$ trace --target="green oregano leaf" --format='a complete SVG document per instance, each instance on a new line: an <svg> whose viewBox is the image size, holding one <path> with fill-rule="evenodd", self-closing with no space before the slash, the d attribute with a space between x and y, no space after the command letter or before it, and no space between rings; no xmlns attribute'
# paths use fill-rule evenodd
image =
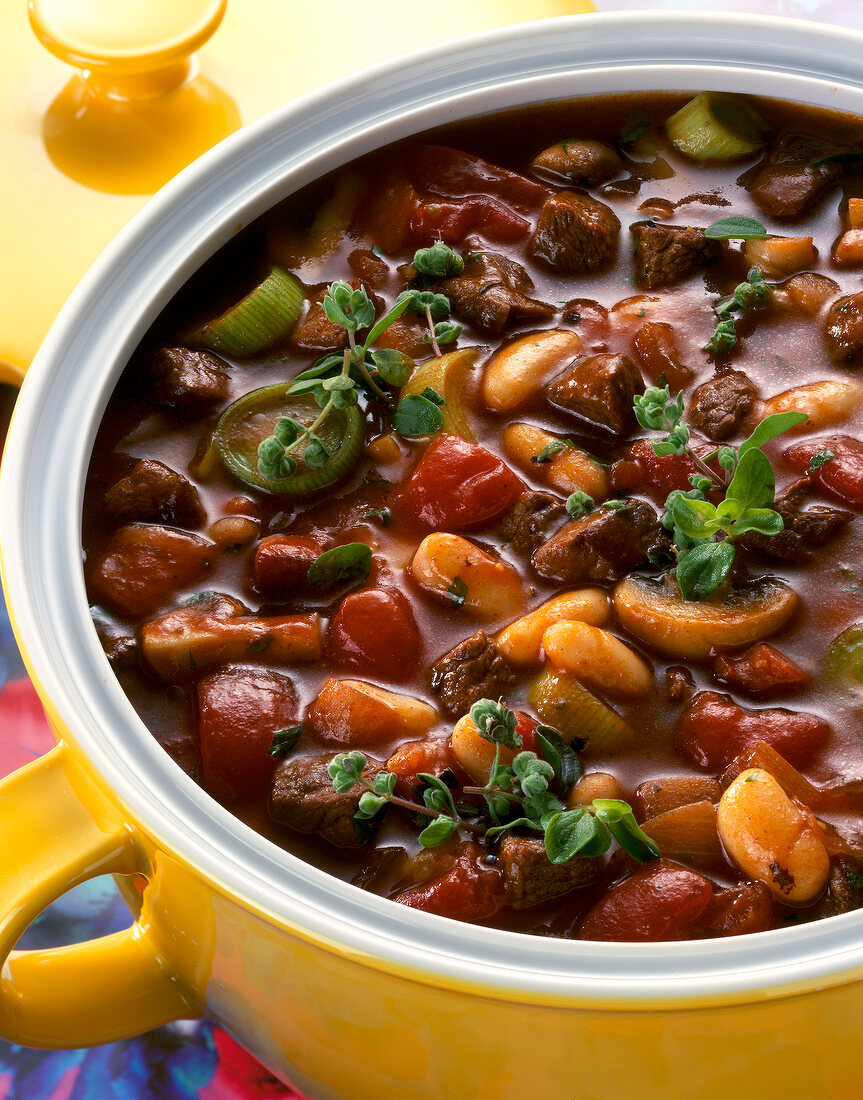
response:
<svg viewBox="0 0 863 1100"><path fill-rule="evenodd" d="M447 590L451 597L452 601L452 605L454 609L460 609L464 605L468 592L468 586L460 576L456 576L453 581L449 586Z"/></svg>
<svg viewBox="0 0 863 1100"><path fill-rule="evenodd" d="M536 735L545 760L551 765L561 790L565 794L578 783L582 775L582 767L578 756L572 745L553 728L546 725L538 725Z"/></svg>
<svg viewBox="0 0 863 1100"><path fill-rule="evenodd" d="M721 542L709 541L697 543L680 555L675 573L682 594L686 600L697 600L705 598L710 595L720 587L727 577L735 560L735 550L733 544L726 540Z"/></svg>
<svg viewBox="0 0 863 1100"><path fill-rule="evenodd" d="M438 405L422 395L409 395L403 397L396 408L393 418L393 426L398 433L408 438L417 438L433 434L442 428L444 422L443 415Z"/></svg>
<svg viewBox="0 0 863 1100"><path fill-rule="evenodd" d="M740 239L765 239L771 236L763 225L754 218L739 216L730 216L714 222L703 231L706 238L717 240Z"/></svg>
<svg viewBox="0 0 863 1100"><path fill-rule="evenodd" d="M311 565L307 575L310 582L322 588L331 588L339 584L356 583L366 578L371 570L372 556L370 547L366 543L354 542L335 547L319 556Z"/></svg>
<svg viewBox="0 0 863 1100"><path fill-rule="evenodd" d="M568 514L574 518L578 518L590 511L593 508L594 502L592 497L583 491L576 491L568 497L565 507Z"/></svg>
<svg viewBox="0 0 863 1100"><path fill-rule="evenodd" d="M304 725L301 723L297 725L277 731L274 734L268 751L269 755L280 757L286 757L294 748L304 730Z"/></svg>
<svg viewBox="0 0 863 1100"><path fill-rule="evenodd" d="M836 455L827 448L823 448L814 454L811 458L807 473L810 475L827 463L836 459Z"/></svg>

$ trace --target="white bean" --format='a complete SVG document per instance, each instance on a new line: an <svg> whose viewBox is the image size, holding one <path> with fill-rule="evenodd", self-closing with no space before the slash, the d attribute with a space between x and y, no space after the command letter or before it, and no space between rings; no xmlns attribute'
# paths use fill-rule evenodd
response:
<svg viewBox="0 0 863 1100"><path fill-rule="evenodd" d="M603 500L608 494L608 481L605 467L581 449L567 445L550 457L548 461L538 462L534 461L548 444L558 441L558 437L533 425L517 422L507 426L502 435L502 444L507 457L531 476L564 493L569 494L581 490L596 500Z"/></svg>
<svg viewBox="0 0 863 1100"><path fill-rule="evenodd" d="M552 624L564 621L579 621L598 626L607 620L610 609L609 597L599 589L585 588L559 594L526 615L514 621L497 636L496 641L499 650L510 663L522 667L529 667L540 664L542 659L542 636Z"/></svg>
<svg viewBox="0 0 863 1100"><path fill-rule="evenodd" d="M511 618L524 606L524 595L520 578L512 567L492 556L462 537L448 533L436 532L425 538L417 549L409 567L409 573L422 590L453 607L463 596L462 614L489 621Z"/></svg>
<svg viewBox="0 0 863 1100"><path fill-rule="evenodd" d="M825 886L830 868L830 858L823 839L823 832L811 811L789 798L775 778L767 770L755 768L742 772L726 790L719 804L717 823L720 838L730 857L745 874L764 883L778 900L788 903L804 904L815 899Z"/></svg>
<svg viewBox="0 0 863 1100"><path fill-rule="evenodd" d="M766 400L761 411L764 416L774 413L797 411L806 413L810 419L797 427L799 431L814 431L843 422L856 412L863 396L863 385L855 380L827 379L785 391Z"/></svg>
<svg viewBox="0 0 863 1100"><path fill-rule="evenodd" d="M624 698L636 698L649 694L653 687L653 672L647 662L621 641L609 632L584 622L564 621L552 625L543 634L542 645L553 667L558 671L571 673L584 685L612 695Z"/></svg>
<svg viewBox="0 0 863 1100"><path fill-rule="evenodd" d="M500 412L512 410L530 398L539 387L579 352L582 342L577 333L567 330L552 330L524 336L508 344L492 356L485 368L482 385L483 400L490 409Z"/></svg>

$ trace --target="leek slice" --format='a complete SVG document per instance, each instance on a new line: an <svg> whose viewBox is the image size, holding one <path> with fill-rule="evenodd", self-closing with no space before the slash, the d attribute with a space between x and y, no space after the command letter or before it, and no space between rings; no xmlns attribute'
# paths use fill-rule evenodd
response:
<svg viewBox="0 0 863 1100"><path fill-rule="evenodd" d="M469 442L475 442L476 438L469 424L465 400L465 390L468 373L476 362L481 348L471 347L454 351L426 361L419 365L401 390L400 398L413 395L422 395L426 388L432 388L443 397L445 404L439 408L443 416L442 431L457 435Z"/></svg>
<svg viewBox="0 0 863 1100"><path fill-rule="evenodd" d="M542 721L560 732L566 740L573 742L577 737L586 743L585 750L594 754L610 754L629 747L635 739L635 732L624 719L585 688L575 677L547 670L530 689L529 700Z"/></svg>
<svg viewBox="0 0 863 1100"><path fill-rule="evenodd" d="M297 471L285 477L271 480L263 476L258 469L258 446L266 438L272 435L279 417L287 416L306 426L311 425L321 411L310 395L289 395L290 381L256 389L238 399L224 411L214 431L214 442L223 463L232 475L245 484L269 494L294 497L306 497L334 484L349 473L358 462L364 443L364 422L362 414L356 406L332 409L316 433L331 456L321 468L310 468L302 461L301 449L293 455L298 464Z"/></svg>
<svg viewBox="0 0 863 1100"><path fill-rule="evenodd" d="M240 357L248 357L263 351L288 334L298 320L304 299L304 292L298 281L289 273L278 267L273 267L266 279L245 297L218 317L201 326L191 337L192 342L215 352Z"/></svg>
<svg viewBox="0 0 863 1100"><path fill-rule="evenodd" d="M677 150L693 160L710 163L734 161L756 152L764 143L764 124L755 109L742 97L729 93L701 92L665 122L665 129L668 137Z"/></svg>

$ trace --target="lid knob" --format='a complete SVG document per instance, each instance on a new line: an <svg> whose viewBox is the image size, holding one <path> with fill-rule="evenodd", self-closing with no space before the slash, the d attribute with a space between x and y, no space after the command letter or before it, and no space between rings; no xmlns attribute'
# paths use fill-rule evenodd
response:
<svg viewBox="0 0 863 1100"><path fill-rule="evenodd" d="M228 0L120 0L28 0L29 16L34 32L46 48L62 60L83 69L87 83L92 89L123 98L136 98L160 95L182 84L191 75L190 57L214 33L225 13Z"/></svg>

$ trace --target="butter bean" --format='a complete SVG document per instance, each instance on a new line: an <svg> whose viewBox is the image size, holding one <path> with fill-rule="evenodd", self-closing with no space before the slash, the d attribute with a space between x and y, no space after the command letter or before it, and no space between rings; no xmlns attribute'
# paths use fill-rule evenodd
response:
<svg viewBox="0 0 863 1100"><path fill-rule="evenodd" d="M554 374L579 352L582 342L577 334L568 330L553 330L528 335L509 343L491 357L485 369L482 385L483 400L490 409L500 412L510 411L526 401Z"/></svg>
<svg viewBox="0 0 863 1100"><path fill-rule="evenodd" d="M502 433L503 448L508 458L528 475L567 495L579 490L586 493L596 500L601 500L608 496L608 482L605 467L585 452L576 447L567 446L550 457L549 461L538 462L534 460L548 444L556 442L558 437L538 427L524 423L512 423Z"/></svg>
<svg viewBox="0 0 863 1100"><path fill-rule="evenodd" d="M608 632L585 622L564 621L551 625L543 634L542 645L552 665L557 671L571 673L584 685L612 695L624 698L636 698L649 694L653 686L653 673L648 663L620 640Z"/></svg>
<svg viewBox="0 0 863 1100"><path fill-rule="evenodd" d="M542 637L546 630L555 623L566 621L577 621L599 626L607 620L610 608L609 597L598 588L586 588L563 593L549 600L533 611L513 622L498 635L496 640L499 650L510 663L524 668L540 664L542 659Z"/></svg>
<svg viewBox="0 0 863 1100"><path fill-rule="evenodd" d="M417 549L409 566L409 573L420 588L435 597L452 605L459 594L464 596L462 612L472 617L489 621L511 618L524 606L524 595L520 578L512 567L492 556L462 537L447 533L435 532L425 538Z"/></svg>

